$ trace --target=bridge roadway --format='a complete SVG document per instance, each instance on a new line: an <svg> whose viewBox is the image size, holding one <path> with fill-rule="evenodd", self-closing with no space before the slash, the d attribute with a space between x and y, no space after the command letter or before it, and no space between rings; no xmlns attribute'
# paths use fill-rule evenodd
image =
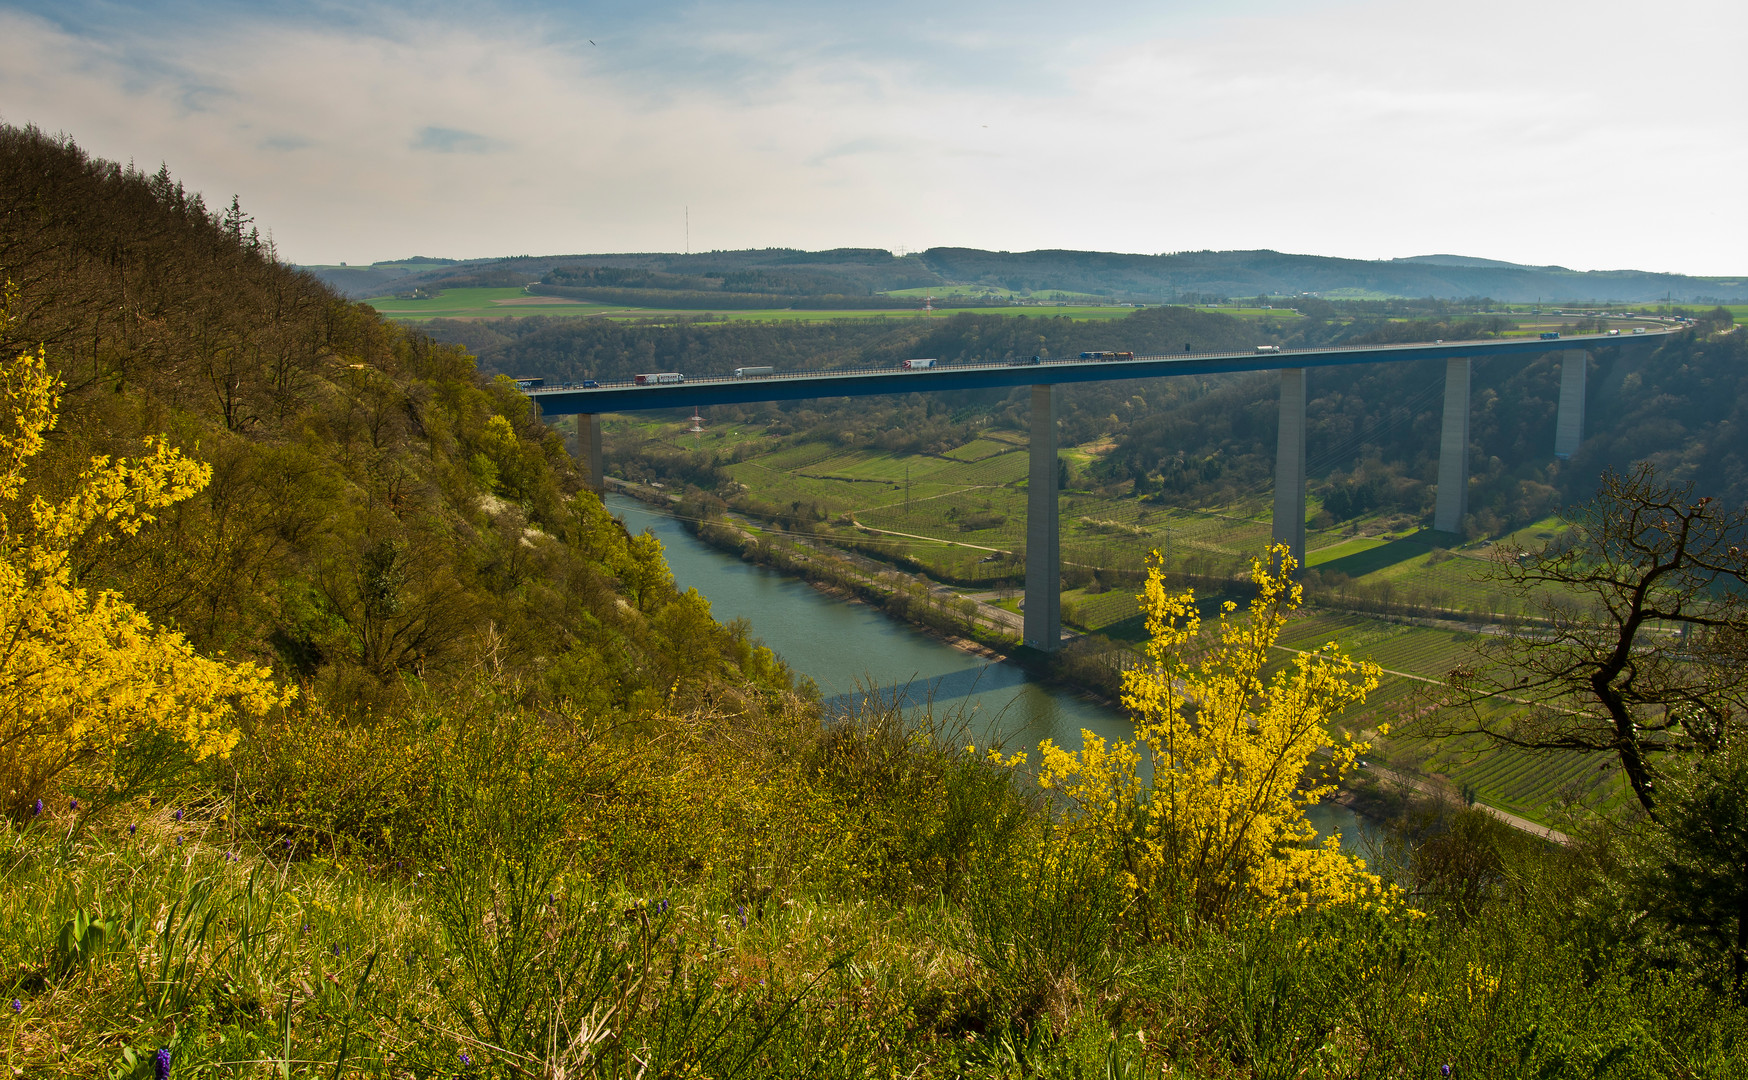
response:
<svg viewBox="0 0 1748 1080"><path fill-rule="evenodd" d="M681 383L642 385L626 382L535 388L526 392L545 415L578 415L580 447L592 485L600 491L604 473L598 416L603 413L830 397L852 397L1030 386L1031 399L1024 641L1032 647L1051 652L1060 645L1059 569L1060 549L1057 504L1057 438L1053 386L1072 383L1276 370L1281 372L1280 422L1274 504L1274 540L1287 544L1300 564L1304 561L1306 480L1305 414L1307 368L1441 359L1447 364L1434 528L1460 533L1467 506L1471 359L1514 355L1529 360L1551 351L1564 354L1554 456L1568 457L1581 441L1590 350L1607 347L1646 346L1676 331L1662 328L1641 334L1594 334L1551 339L1527 338L1251 352L1199 353L1098 360L1065 359L943 363L919 371L893 368L784 372L749 377L687 375Z"/></svg>

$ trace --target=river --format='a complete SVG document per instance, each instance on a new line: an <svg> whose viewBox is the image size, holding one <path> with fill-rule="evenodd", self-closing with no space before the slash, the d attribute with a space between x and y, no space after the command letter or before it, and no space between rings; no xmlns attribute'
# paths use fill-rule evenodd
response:
<svg viewBox="0 0 1748 1080"><path fill-rule="evenodd" d="M1131 737L1132 725L1121 712L1085 695L1037 680L1016 663L990 660L959 650L870 606L821 592L803 581L712 548L685 530L674 517L623 495L608 494L605 505L635 533L647 529L660 540L679 588L696 588L710 603L713 616L723 623L744 617L758 637L798 672L817 683L828 708L839 711L854 707L863 694L894 695L908 707L930 707L936 717L963 723L979 747L998 740L1008 751L1025 750L1035 763L1037 746L1046 738L1067 749L1079 749L1084 729L1108 740ZM1358 820L1343 806L1328 804L1313 808L1312 819L1322 833L1340 828L1345 842L1358 840Z"/></svg>

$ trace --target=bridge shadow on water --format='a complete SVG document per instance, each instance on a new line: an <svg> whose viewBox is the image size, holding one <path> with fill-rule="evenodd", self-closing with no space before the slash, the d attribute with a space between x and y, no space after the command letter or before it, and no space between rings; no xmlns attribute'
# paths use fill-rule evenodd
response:
<svg viewBox="0 0 1748 1080"><path fill-rule="evenodd" d="M975 706L972 699L981 695L1019 690L1027 681L1022 668L1007 662L995 662L980 668L972 668L928 679L914 678L903 683L884 686L859 683L855 690L826 698L822 704L831 715L853 715L864 711L894 708L908 710L929 706L939 715Z"/></svg>

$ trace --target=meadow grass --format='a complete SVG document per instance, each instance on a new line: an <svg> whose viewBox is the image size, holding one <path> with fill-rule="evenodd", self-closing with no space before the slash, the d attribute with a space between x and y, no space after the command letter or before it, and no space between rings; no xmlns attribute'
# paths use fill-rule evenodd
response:
<svg viewBox="0 0 1748 1080"><path fill-rule="evenodd" d="M810 712L650 717L609 742L564 740L549 722L503 706L458 728L436 715L422 845L351 861L282 847L247 804L192 797L206 785L108 806L96 817L54 810L0 828L0 1044L15 1076L150 1078L158 1050L168 1051L174 1077L1017 1077L1100 1078L1351 1076L1592 1076L1742 1076L1748 1017L1715 990L1706 966L1645 963L1603 931L1606 894L1581 858L1446 809L1419 810L1412 831L1448 857L1418 861L1385 835L1373 862L1412 890L1418 915L1336 907L1265 919L1243 909L1223 925L1183 925L1166 940L1139 933L1123 914L1120 865L1032 858L1053 845L1053 818L1023 775L964 752L951 720L919 729L876 709L823 726ZM1496 785L1510 791L1524 772L1512 762Z"/></svg>

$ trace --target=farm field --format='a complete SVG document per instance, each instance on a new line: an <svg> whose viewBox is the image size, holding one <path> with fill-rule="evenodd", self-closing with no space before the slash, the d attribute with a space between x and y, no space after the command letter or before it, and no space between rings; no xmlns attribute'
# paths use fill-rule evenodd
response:
<svg viewBox="0 0 1748 1080"><path fill-rule="evenodd" d="M1213 305L1195 305L1196 309L1238 318L1257 319L1272 319L1288 321L1305 317L1300 312L1287 306L1277 307L1237 307Z"/></svg>
<svg viewBox="0 0 1748 1080"><path fill-rule="evenodd" d="M924 287L883 291L880 295L916 299L933 296L936 300L960 297L994 298L1049 302L1072 301L1094 304L1103 303L1103 298L1098 294L1059 290L1046 290L1024 293L999 286L951 284L931 287Z"/></svg>

